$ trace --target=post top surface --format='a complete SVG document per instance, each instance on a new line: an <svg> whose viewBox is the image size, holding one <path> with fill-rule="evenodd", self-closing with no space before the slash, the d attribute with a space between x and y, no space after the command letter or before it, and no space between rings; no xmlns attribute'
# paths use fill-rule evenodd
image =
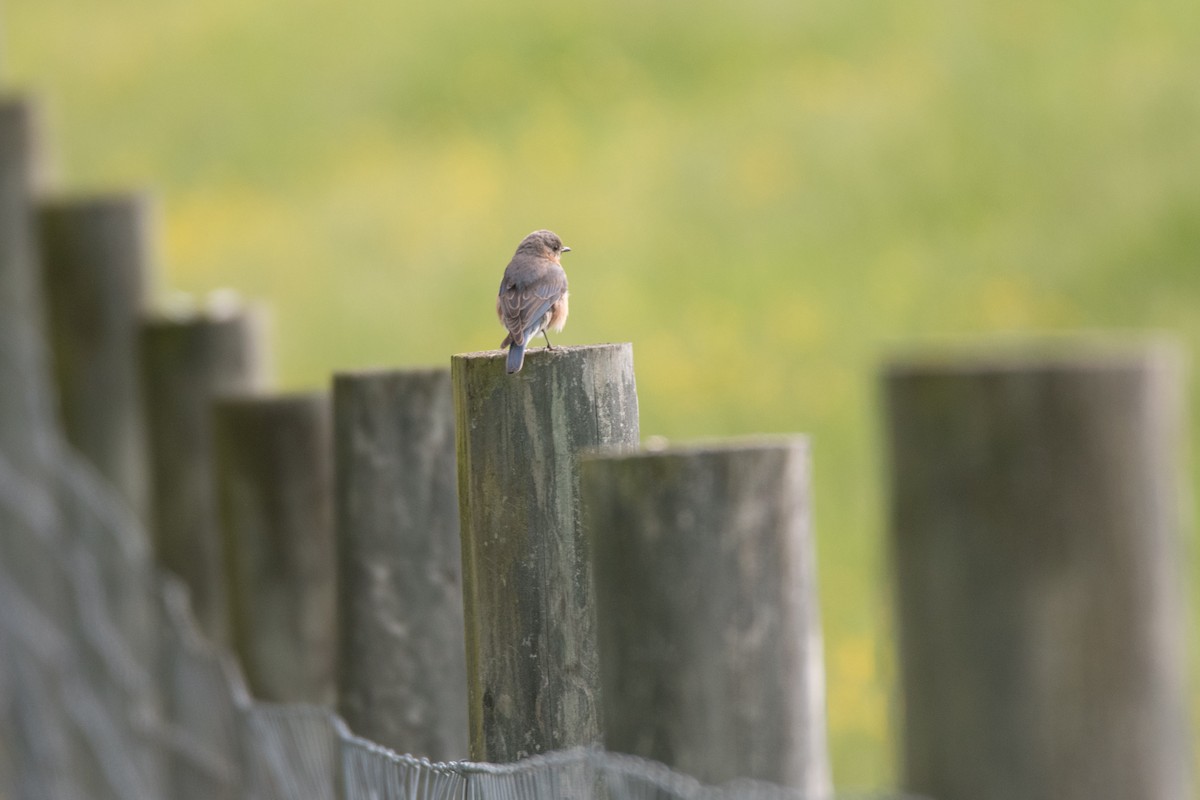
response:
<svg viewBox="0 0 1200 800"><path fill-rule="evenodd" d="M266 316L267 308L263 304L246 300L232 290L215 290L202 300L186 293L178 293L165 305L147 312L142 317L142 324L147 329L162 330L209 325L221 325L246 317L254 318Z"/></svg>
<svg viewBox="0 0 1200 800"><path fill-rule="evenodd" d="M1033 338L1010 341L987 341L965 346L931 346L924 350L911 349L894 353L884 359L881 372L887 380L908 378L1032 374L1064 374L1137 370L1149 368L1173 367L1181 361L1179 344L1168 336L1117 338L1098 335L1056 338Z"/></svg>
<svg viewBox="0 0 1200 800"><path fill-rule="evenodd" d="M329 401L328 391L322 390L264 391L251 389L218 393L213 397L212 402L214 410L226 413L241 411L251 412L259 410L273 410L326 405Z"/></svg>
<svg viewBox="0 0 1200 800"><path fill-rule="evenodd" d="M336 370L333 374L333 380L334 384L364 380L378 380L412 378L410 379L431 379L449 376L449 368L444 366L371 366L362 368Z"/></svg>
<svg viewBox="0 0 1200 800"><path fill-rule="evenodd" d="M572 355L594 350L605 350L631 348L632 344L628 342L621 343L608 343L584 345L555 345L551 351L543 347L532 347L527 349L527 353L534 354L540 354L545 353L551 356L558 355ZM460 353L452 355L452 361L488 360L493 359L505 359L507 351L502 349Z"/></svg>
<svg viewBox="0 0 1200 800"><path fill-rule="evenodd" d="M638 447L604 447L590 449L582 455L585 460L627 460L698 456L795 450L806 451L810 450L810 437L805 434L758 434L725 438L701 439L674 443L660 437L650 437Z"/></svg>
<svg viewBox="0 0 1200 800"><path fill-rule="evenodd" d="M124 189L94 189L78 191L51 191L39 198L37 203L38 213L42 216L70 217L103 213L139 212L155 203L155 196L151 189L140 187L131 187Z"/></svg>

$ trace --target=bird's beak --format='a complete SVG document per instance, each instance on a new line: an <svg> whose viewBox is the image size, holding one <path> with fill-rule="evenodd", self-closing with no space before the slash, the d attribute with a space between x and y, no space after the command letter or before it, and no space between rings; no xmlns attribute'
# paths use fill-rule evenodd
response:
<svg viewBox="0 0 1200 800"><path fill-rule="evenodd" d="M569 247L564 245L561 250L563 253L571 251L572 248Z"/></svg>

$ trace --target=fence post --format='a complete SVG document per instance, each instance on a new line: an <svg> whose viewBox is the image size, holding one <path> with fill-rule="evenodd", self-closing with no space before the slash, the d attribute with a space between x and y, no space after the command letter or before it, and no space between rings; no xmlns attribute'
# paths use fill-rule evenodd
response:
<svg viewBox="0 0 1200 800"><path fill-rule="evenodd" d="M330 405L326 392L287 395L226 397L216 400L213 416L217 489L226 559L233 643L251 692L256 698L272 702L332 705L334 699L335 601L336 568L333 535L333 491Z"/></svg>
<svg viewBox="0 0 1200 800"><path fill-rule="evenodd" d="M394 749L439 760L464 759L467 748L467 711L459 533L454 462L454 421L448 369L371 371L337 374L334 379L335 516L338 557L338 710L355 733Z"/></svg>
<svg viewBox="0 0 1200 800"><path fill-rule="evenodd" d="M148 229L150 219L148 199L141 194L113 194L42 203L38 210L37 227L48 323L61 416L66 437L116 488L140 520L146 520L147 484L144 425L137 365L137 328L142 312L148 276Z"/></svg>
<svg viewBox="0 0 1200 800"><path fill-rule="evenodd" d="M46 426L30 423L48 413L48 386L40 379L43 373L41 341L45 331L42 309L42 294L38 279L33 221L34 194L41 169L41 106L33 98L0 96L0 330L4 333L0 355L11 368L31 378L23 381L6 381L0 384L0 451L21 461L21 468L31 468L39 457L45 457L46 444L37 438Z"/></svg>
<svg viewBox="0 0 1200 800"><path fill-rule="evenodd" d="M723 783L743 776L803 789L805 797L826 798L831 790L825 727L824 673L811 516L808 439L796 436L735 441L626 454L599 454L583 459L581 470L582 509L594 561L607 748L661 761L706 783Z"/></svg>
<svg viewBox="0 0 1200 800"><path fill-rule="evenodd" d="M189 591L200 628L214 644L229 646L229 611L214 481L211 403L220 394L254 391L263 384L263 342L261 316L249 308L221 313L207 313L182 319L158 318L144 321L140 333L140 354L152 477L151 516L152 537L160 564L182 578Z"/></svg>
<svg viewBox="0 0 1200 800"><path fill-rule="evenodd" d="M41 149L41 108L34 98L0 96L0 460L0 571L6 596L0 618L0 678L9 683L0 699L0 722L7 734L0 737L0 767L15 766L15 772L0 775L0 794L18 796L29 787L40 787L46 797L76 797L96 774L89 763L85 737L71 726L71 711L64 699L71 676L68 669L46 669L45 659L9 627L16 619L13 593L46 621L35 628L42 639L67 641L77 620L64 553L67 544L62 530L54 472L50 383L44 364L42 298L38 280L33 218Z"/></svg>
<svg viewBox="0 0 1200 800"><path fill-rule="evenodd" d="M903 701L902 764L907 788L946 800L1099 800L1107 797L1164 800L1188 796L1191 789L1179 560L1174 445L1180 434L1175 365L1161 350L1152 347L1063 357L982 361L893 363L885 382L892 473L891 546L896 579Z"/></svg>
<svg viewBox="0 0 1200 800"><path fill-rule="evenodd" d="M527 361L522 373L506 375L502 351L457 355L452 358L461 516L472 760L511 762L538 752L602 741L591 566L578 512L578 457L585 448L608 445L637 445L638 413L631 344L615 344L584 347L560 347Z"/></svg>
<svg viewBox="0 0 1200 800"><path fill-rule="evenodd" d="M38 206L35 223L50 352L47 367L53 366L61 427L66 440L92 469L78 470L64 481L60 503L65 527L88 548L86 569L93 572L123 645L143 673L133 682L139 690L103 696L109 714L129 727L121 727L130 758L136 758L146 791L161 791L165 762L158 750L158 733L144 722L162 717L163 699L149 667L159 659L160 640L154 595L159 579L144 527L148 492L143 407L138 367L137 334L148 277L149 204L144 194L124 193L44 201ZM80 668L87 675L105 675L109 664L89 647L80 649ZM94 474L102 480L88 504L80 487L95 481ZM96 524L96 497L110 510L104 524ZM86 640L94 623L83 615L79 635ZM100 774L113 767L97 764L92 772ZM75 454L63 451L59 460L74 460Z"/></svg>

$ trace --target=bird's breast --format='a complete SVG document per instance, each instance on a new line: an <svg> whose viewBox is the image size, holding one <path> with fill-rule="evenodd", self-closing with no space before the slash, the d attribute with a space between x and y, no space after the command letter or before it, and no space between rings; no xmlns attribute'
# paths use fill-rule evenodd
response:
<svg viewBox="0 0 1200 800"><path fill-rule="evenodd" d="M568 292L564 292L561 297L552 304L550 311L550 318L547 327L551 330L556 332L561 331L567 319L568 313Z"/></svg>

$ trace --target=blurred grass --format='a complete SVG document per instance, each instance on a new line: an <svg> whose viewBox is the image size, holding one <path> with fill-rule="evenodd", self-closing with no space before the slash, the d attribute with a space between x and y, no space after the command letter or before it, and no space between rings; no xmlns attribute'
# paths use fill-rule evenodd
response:
<svg viewBox="0 0 1200 800"><path fill-rule="evenodd" d="M816 506L835 774L841 788L892 785L890 603L881 546L883 480L874 374L881 357L900 344L1092 329L1166 330L1200 351L1200 5L1191 0L1146 3L943 0L784 3L777 1L548 4L462 0L415 6L387 2L79 0L12 0L3 6L7 82L44 89L52 102L66 186L148 185L160 190L164 207L162 286L198 292L230 285L275 307L279 377L288 386L325 384L331 370L376 364L444 363L451 352L492 348L502 333L491 312L499 275L520 236L537 227L553 227L568 242L573 316L561 342L634 341L645 433L676 437L768 431L808 431L814 435ZM1192 447L1200 426L1200 397L1192 393Z"/></svg>

